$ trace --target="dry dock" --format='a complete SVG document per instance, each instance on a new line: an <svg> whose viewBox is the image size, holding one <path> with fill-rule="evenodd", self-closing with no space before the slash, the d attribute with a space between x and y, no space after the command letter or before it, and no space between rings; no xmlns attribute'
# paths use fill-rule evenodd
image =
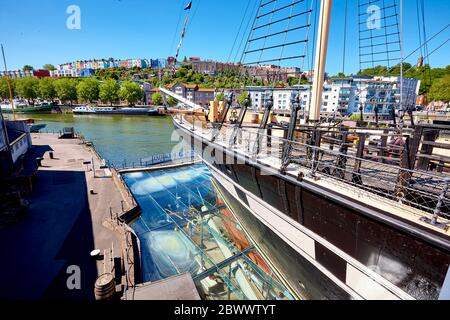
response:
<svg viewBox="0 0 450 320"><path fill-rule="evenodd" d="M109 270L114 264L110 257L122 257L125 250L124 232L120 232L120 227L115 227L110 218L134 206L118 182L113 179L109 170L100 169L101 162L96 153L78 139L58 139L57 135L49 134L33 134L33 148L28 152L28 157L43 157L42 165L37 172L32 196L28 199L29 205L26 217L18 224L0 230L0 255L2 279L0 298L9 299L94 299L94 284L97 276ZM98 248L105 257L104 261L96 261L90 256L90 252ZM92 171L92 166L83 163L94 159L95 171ZM129 259L123 259L126 269ZM53 151L54 159L50 159L50 151ZM119 275L117 282L122 281Z"/></svg>

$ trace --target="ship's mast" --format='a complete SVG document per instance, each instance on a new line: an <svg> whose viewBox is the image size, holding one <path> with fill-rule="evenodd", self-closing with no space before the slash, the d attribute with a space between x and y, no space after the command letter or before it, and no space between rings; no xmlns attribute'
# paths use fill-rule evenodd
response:
<svg viewBox="0 0 450 320"><path fill-rule="evenodd" d="M3 45L1 45L1 49L4 63L5 70L5 74L8 87L10 96L10 101L12 109L13 117L14 121L16 119L15 116L14 104L13 100L12 89L8 73L7 67L6 60L4 52Z"/></svg>
<svg viewBox="0 0 450 320"><path fill-rule="evenodd" d="M332 4L333 0L322 0L321 3L320 13L318 27L316 53L315 57L314 78L312 88L312 97L309 112L309 120L313 122L318 122L320 119L320 113L324 80L328 42Z"/></svg>

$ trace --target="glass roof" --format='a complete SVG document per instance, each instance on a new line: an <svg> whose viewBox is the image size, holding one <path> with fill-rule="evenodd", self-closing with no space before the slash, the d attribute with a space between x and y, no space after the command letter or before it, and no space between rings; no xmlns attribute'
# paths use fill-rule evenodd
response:
<svg viewBox="0 0 450 320"><path fill-rule="evenodd" d="M143 282L156 281L181 273L190 272L202 298L215 300L272 299L293 299L290 294L255 249L232 214L226 207L214 189L209 171L204 164L194 165L148 171L124 173L122 177L142 209L142 214L130 224L140 240L141 246Z"/></svg>

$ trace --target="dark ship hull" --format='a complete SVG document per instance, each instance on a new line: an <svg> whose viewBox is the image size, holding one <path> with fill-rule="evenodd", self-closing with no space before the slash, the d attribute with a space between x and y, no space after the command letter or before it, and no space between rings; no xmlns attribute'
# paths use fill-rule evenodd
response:
<svg viewBox="0 0 450 320"><path fill-rule="evenodd" d="M262 251L285 278L289 285L302 299L438 299L450 264L450 242L448 238L402 220L381 209L330 190L313 183L276 172L266 176L264 165L210 140L174 120L174 125L186 143L190 144L211 169L219 190L229 206Z"/></svg>

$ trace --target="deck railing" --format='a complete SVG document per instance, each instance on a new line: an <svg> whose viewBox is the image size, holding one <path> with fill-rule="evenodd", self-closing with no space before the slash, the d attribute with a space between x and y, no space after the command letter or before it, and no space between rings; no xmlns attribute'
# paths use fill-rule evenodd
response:
<svg viewBox="0 0 450 320"><path fill-rule="evenodd" d="M414 133L411 129L401 134L391 129L360 129L355 128L351 130L339 128L317 128L305 126L297 128L293 141L272 134L276 129L264 129L244 127L239 128L224 124L221 128L203 128L196 126L194 130L211 140L235 151L241 152L251 159L270 167L283 174L290 173L300 177L306 175L315 179L325 179L341 188L349 187L353 190L360 190L390 200L391 205L397 203L412 207L429 214L421 214L422 220L447 230L450 220L450 195L449 191L450 175L441 170L437 172L433 171L415 169L415 164L420 163L421 153L416 150L410 150ZM418 141L416 149L423 143Z"/></svg>

